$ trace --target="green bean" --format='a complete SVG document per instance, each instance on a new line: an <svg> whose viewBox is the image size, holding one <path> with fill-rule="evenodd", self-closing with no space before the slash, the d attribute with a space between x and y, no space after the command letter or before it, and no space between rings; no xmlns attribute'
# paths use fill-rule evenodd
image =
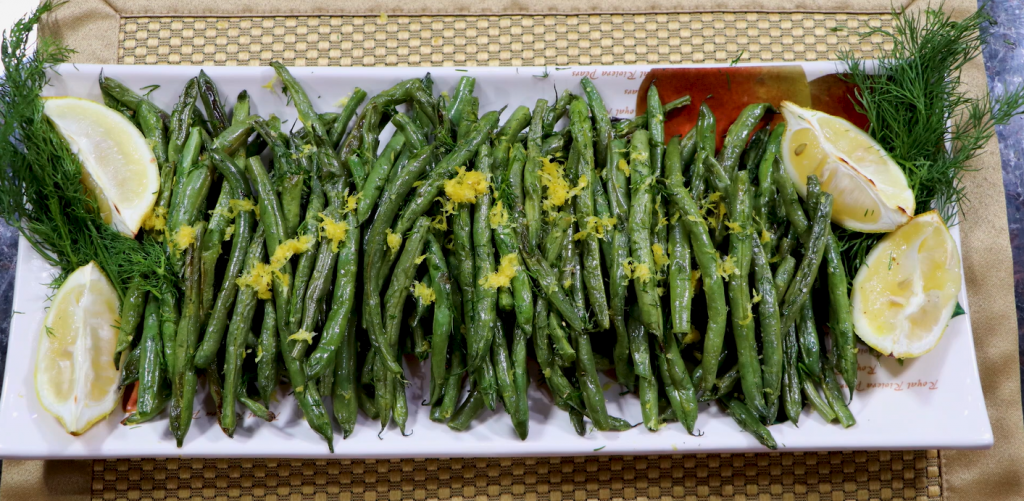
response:
<svg viewBox="0 0 1024 501"><path fill-rule="evenodd" d="M471 96L467 99L462 112L462 117L459 123L456 131L457 141L462 141L471 135L473 127L476 126L479 120L479 99Z"/></svg>
<svg viewBox="0 0 1024 501"><path fill-rule="evenodd" d="M816 384L809 375L801 371L800 373L801 385L805 395L812 408L827 422L831 422L836 420L837 416L831 408L828 402L823 398L819 392Z"/></svg>
<svg viewBox="0 0 1024 501"><path fill-rule="evenodd" d="M543 373L549 370L552 366L552 347L550 339L550 332L548 302L546 298L538 296L535 302L535 308L533 332L533 339L535 358ZM546 380L547 374L542 374Z"/></svg>
<svg viewBox="0 0 1024 501"><path fill-rule="evenodd" d="M452 347L451 364L446 374L443 391L443 395L439 405L432 409L431 420L439 422L447 420L455 410L461 392L463 379L465 372L465 353L461 345L461 336L459 329L455 329L450 343Z"/></svg>
<svg viewBox="0 0 1024 501"><path fill-rule="evenodd" d="M281 324L281 301L276 301L278 332L280 351L286 367L289 379L293 387L293 392L306 419L312 429L326 439L330 449L333 453L333 432L329 418L324 407L316 384L307 384L307 380L303 366L303 361L295 357L288 349L291 341L289 334ZM270 232L268 231L267 247L268 253L270 248L269 241ZM258 242L260 236L258 232L253 244ZM250 165L254 161L250 159ZM275 291L275 296L279 295Z"/></svg>
<svg viewBox="0 0 1024 501"><path fill-rule="evenodd" d="M549 334L556 353L561 360L567 364L573 363L576 359L576 353L572 346L569 335L562 326L562 318L557 311L551 311L548 323Z"/></svg>
<svg viewBox="0 0 1024 501"><path fill-rule="evenodd" d="M200 203L205 203L212 172L207 169L203 169L201 165L197 165L202 144L202 132L200 128L194 126L191 130L182 152L181 159L177 167L176 178L176 185L171 194L167 217L167 224L168 234L173 236L182 224L190 224L201 210Z"/></svg>
<svg viewBox="0 0 1024 501"><path fill-rule="evenodd" d="M121 114L130 121L134 123L136 122L135 117L136 113L118 100L103 88L101 88L101 93L104 103L107 107L116 111Z"/></svg>
<svg viewBox="0 0 1024 501"><path fill-rule="evenodd" d="M571 207L567 210L573 219L562 250L560 283L568 290L569 297L578 317L585 320L588 318L584 295L581 268L581 263L578 249L573 238L579 231L575 221L575 214Z"/></svg>
<svg viewBox="0 0 1024 501"><path fill-rule="evenodd" d="M800 242L800 237L793 225L788 225L785 236L780 239L776 249L776 256L789 256Z"/></svg>
<svg viewBox="0 0 1024 501"><path fill-rule="evenodd" d="M607 411L606 404L595 364L589 333L573 331L572 335L575 342L577 355L576 362L576 372L588 414L596 429L603 431L612 430L613 426Z"/></svg>
<svg viewBox="0 0 1024 501"><path fill-rule="evenodd" d="M738 167L741 155L747 144L754 127L760 122L765 113L771 105L767 103L754 103L745 107L737 118L729 128L724 139L722 149L718 155L718 161L729 177L733 177Z"/></svg>
<svg viewBox="0 0 1024 501"><path fill-rule="evenodd" d="M263 319L256 358L257 372L257 387L264 404L269 405L278 381L278 367L277 362L279 349L277 334L276 313L272 300L264 300Z"/></svg>
<svg viewBox="0 0 1024 501"><path fill-rule="evenodd" d="M243 388L242 383L242 371L245 354L246 335L249 333L253 316L258 302L257 291L251 287L242 287L238 293L225 346L224 365L224 387L223 404L220 417L221 428L229 437L233 437L236 425L235 405L239 390ZM260 251L254 252L250 249L247 269L251 271L259 260Z"/></svg>
<svg viewBox="0 0 1024 501"><path fill-rule="evenodd" d="M571 139L571 135L567 136L565 133L558 133L545 138L542 143L540 153L540 158L549 158L553 157L557 158L565 156L563 150L564 150ZM567 128L564 132L571 131Z"/></svg>
<svg viewBox="0 0 1024 501"><path fill-rule="evenodd" d="M779 396L782 390L783 360L784 359L782 333L779 329L780 317L778 307L778 295L767 258L759 240L754 238L752 243L753 266L757 293L762 297L758 303L758 314L761 334L763 386L768 414L769 424L777 414Z"/></svg>
<svg viewBox="0 0 1024 501"><path fill-rule="evenodd" d="M151 145L151 148L159 168L163 169L168 167L168 158L167 153L168 141L163 122L159 116L160 110L154 105L146 100L146 105L140 107L137 117L141 129L145 137Z"/></svg>
<svg viewBox="0 0 1024 501"><path fill-rule="evenodd" d="M426 134L409 116L401 113L396 113L392 119L392 122L397 129L396 134L401 134L414 152L428 145Z"/></svg>
<svg viewBox="0 0 1024 501"><path fill-rule="evenodd" d="M299 119L305 127L309 128L320 141L324 142L329 140L328 134L325 128L306 93L299 83L285 66L279 62L273 61L271 65L280 79L285 90L291 102L295 107L298 113Z"/></svg>
<svg viewBox="0 0 1024 501"><path fill-rule="evenodd" d="M796 260L790 255L786 255L781 261L776 269L774 282L777 298L783 298L791 281L796 269Z"/></svg>
<svg viewBox="0 0 1024 501"><path fill-rule="evenodd" d="M630 354L630 344L626 321L625 306L628 292L629 278L624 264L629 258L629 244L626 232L616 228L610 236L612 243L612 250L608 261L610 300L610 317L616 332L616 340L613 350L613 357L616 368L617 381L628 390L634 389L635 373Z"/></svg>
<svg viewBox="0 0 1024 501"><path fill-rule="evenodd" d="M648 127L651 137L651 168L652 172L655 177L662 177L662 165L665 147L664 112L658 91L653 81L649 87L647 93L647 107Z"/></svg>
<svg viewBox="0 0 1024 501"><path fill-rule="evenodd" d="M573 219L565 210L555 215L553 220L550 225L542 247L544 261L549 265L553 267L559 267L561 254L566 240L570 235L569 231L572 225Z"/></svg>
<svg viewBox="0 0 1024 501"><path fill-rule="evenodd" d="M621 120L612 124L614 138L623 138L627 137L637 130L648 128L650 114L646 110L645 113L637 116L629 120ZM689 105L691 103L691 99L689 95L684 95L662 106L664 115L674 109Z"/></svg>
<svg viewBox="0 0 1024 501"><path fill-rule="evenodd" d="M345 221L350 227L338 252L322 253L323 259L318 256L316 269L317 276L324 275L324 279L315 281L310 287L306 304L307 312L316 305L321 304L323 297L331 286L329 277L331 268L336 268L336 276L334 280L334 294L324 330L316 349L309 355L306 366L307 378L314 379L320 377L330 368L329 362L341 343L356 301L358 262L359 254L359 230L354 220L355 216L350 211L346 216ZM308 331L314 327L316 315L308 314L304 317L302 328ZM322 248L332 247L323 244Z"/></svg>
<svg viewBox="0 0 1024 501"><path fill-rule="evenodd" d="M485 403L489 410L495 410L497 387L495 370L490 356L485 356L479 367L473 372L473 376L476 386L481 392L485 399Z"/></svg>
<svg viewBox="0 0 1024 501"><path fill-rule="evenodd" d="M531 241L537 244L542 229L541 216L541 202L542 190L539 173L542 165L541 158L541 149L543 145L543 138L544 116L548 108L548 101L544 99L538 99L533 110L528 136L526 162L523 175L524 195L524 213Z"/></svg>
<svg viewBox="0 0 1024 501"><path fill-rule="evenodd" d="M372 420L377 420L380 416L379 412L376 407L375 401L368 397L365 392L360 389L357 392L358 403L359 409L363 411L366 415L366 416Z"/></svg>
<svg viewBox="0 0 1024 501"><path fill-rule="evenodd" d="M167 390L165 386L166 376L160 332L160 322L159 301L156 295L150 294L147 299L144 312L143 333L140 343L139 362L139 382L137 404L137 412L140 416L152 416L159 412L167 402L167 398L162 398Z"/></svg>
<svg viewBox="0 0 1024 501"><path fill-rule="evenodd" d="M120 319L121 319L114 356L114 362L115 368L120 368L121 354L130 347L138 327L143 318L145 309L147 308L147 291L143 290L136 285L133 284L126 293L121 303Z"/></svg>
<svg viewBox="0 0 1024 501"><path fill-rule="evenodd" d="M475 271L474 278L474 298L475 314L474 329L467 334L468 367L472 370L477 370L483 359L490 354L490 346L494 333L497 312L496 308L497 294L496 287L486 286L487 277L495 272L494 251L492 240L492 232L489 220L492 201L492 194L488 191L477 199L473 212L472 236L473 242ZM475 170L485 175L491 175L491 157L489 144L485 143L480 147L475 166Z"/></svg>
<svg viewBox="0 0 1024 501"><path fill-rule="evenodd" d="M640 319L638 308L630 308L630 314L627 326L636 373L639 377L638 390L642 415L642 420L646 428L652 431L657 431L660 426L658 419L659 413L658 390L657 381L651 368L650 353L650 337Z"/></svg>
<svg viewBox="0 0 1024 501"><path fill-rule="evenodd" d="M668 231L668 284L670 304L671 332L686 335L691 330L690 319L694 288L692 282L691 269L692 251L686 234L678 207L674 204L670 204L670 213ZM681 143L678 137L673 137L669 142L665 155L665 178L680 178L673 182L682 184L682 158Z"/></svg>
<svg viewBox="0 0 1024 501"><path fill-rule="evenodd" d="M822 384L824 392L825 400L836 415L837 419L844 428L848 428L856 424L856 420L844 400L844 396L842 390L836 377L836 373L832 356L825 356L823 359L823 366L821 371L823 376Z"/></svg>
<svg viewBox="0 0 1024 501"><path fill-rule="evenodd" d="M276 417L274 413L270 411L267 407L257 401L250 398L247 393L244 385L239 387L236 397L239 403L241 403L254 416L265 421L270 422L274 421Z"/></svg>
<svg viewBox="0 0 1024 501"><path fill-rule="evenodd" d="M194 364L194 353L198 343L200 323L200 303L199 278L200 262L197 250L197 244L193 243L185 249L184 277L185 281L184 306L175 339L175 372L172 379L171 430L180 448L192 422L192 412L197 384L197 375ZM203 230L202 223L196 228L197 240L201 240Z"/></svg>
<svg viewBox="0 0 1024 501"><path fill-rule="evenodd" d="M298 237L308 236L312 239L309 248L299 256L298 263L294 271L294 280L291 287L292 293L289 309L290 315L288 321L289 331L295 333L303 322L306 289L309 283L318 254L319 241L316 237L318 233L318 227L325 204L325 195L323 187L318 177L314 176L311 181L311 191L304 221L299 228ZM307 344L301 341L296 343L295 353L304 351ZM313 306L320 305L318 300Z"/></svg>
<svg viewBox="0 0 1024 501"><path fill-rule="evenodd" d="M329 133L330 147L336 150L347 130L349 125L359 106L368 95L363 89L356 87L350 96L345 99L345 103L340 116L334 123L331 128Z"/></svg>
<svg viewBox="0 0 1024 501"><path fill-rule="evenodd" d="M449 341L453 327L452 282L441 246L433 234L428 234L427 241L427 262L431 287L434 293L435 301L432 329L433 335L431 341L431 385L428 401L432 405L440 401L446 377L446 366Z"/></svg>
<svg viewBox="0 0 1024 501"><path fill-rule="evenodd" d="M417 258L423 255L423 251L429 232L430 219L422 216L416 223L405 244L401 255L395 267L391 282L385 297L385 317L384 315L388 346L394 351L398 344L402 320L402 311L413 282L417 265Z"/></svg>
<svg viewBox="0 0 1024 501"><path fill-rule="evenodd" d="M103 90L132 110L137 112L142 107L147 106L148 101L146 99L130 89L122 83L112 78L100 75L99 82L102 90ZM161 118L164 122L168 122L171 118L165 113L160 110Z"/></svg>
<svg viewBox="0 0 1024 501"><path fill-rule="evenodd" d="M758 210L761 214L762 227L767 226L772 203L776 196L777 187L776 186L773 166L781 148L781 141L787 125L783 122L775 126L768 139L764 153L758 166Z"/></svg>
<svg viewBox="0 0 1024 501"><path fill-rule="evenodd" d="M529 277L524 273L518 271L511 279L510 288L501 288L505 290L511 289L517 324L525 330L527 336L532 335L533 315L533 292ZM504 256L515 255L518 263L519 246L511 226L507 222L497 224L493 229L493 241L498 252L505 260Z"/></svg>
<svg viewBox="0 0 1024 501"><path fill-rule="evenodd" d="M750 137L741 154L741 160L738 165L752 174L759 175L759 166L766 152L768 140L770 133L770 126L765 126L755 131Z"/></svg>
<svg viewBox="0 0 1024 501"><path fill-rule="evenodd" d="M485 398L482 392L478 389L474 387L447 424L449 428L455 431L464 431L468 429L476 417L483 411L485 403Z"/></svg>
<svg viewBox="0 0 1024 501"><path fill-rule="evenodd" d="M473 94L476 81L474 77L462 76L457 84L451 100L448 103L446 111L453 125L456 129L461 125L462 117L466 107Z"/></svg>
<svg viewBox="0 0 1024 501"><path fill-rule="evenodd" d="M783 407L787 417L793 424L797 425L803 406L801 391L802 384L798 366L798 352L796 326L792 326L783 335L783 351L784 357L783 362L782 391Z"/></svg>
<svg viewBox="0 0 1024 501"><path fill-rule="evenodd" d="M857 347L852 322L852 313L848 291L848 281L838 241L835 236L829 232L825 247L826 270L830 302L830 331L832 338L832 344L839 370L847 386L852 401L853 395L853 390L856 386L858 374Z"/></svg>
<svg viewBox="0 0 1024 501"><path fill-rule="evenodd" d="M167 148L168 160L171 164L178 164L181 152L188 137L192 119L192 113L198 99L198 78L193 78L188 81L172 111L168 132L168 144Z"/></svg>
<svg viewBox="0 0 1024 501"><path fill-rule="evenodd" d="M645 327L660 340L662 336L662 319L659 296L656 291L655 268L650 236L652 225L652 187L655 180L651 172L649 161L650 149L647 132L639 129L633 135L630 147L630 167L631 197L632 203L629 214L628 229L633 267L633 282L640 311L640 317Z"/></svg>
<svg viewBox="0 0 1024 501"><path fill-rule="evenodd" d="M750 300L749 275L752 251L751 216L749 178L745 173L738 173L733 193L730 198L733 222L739 226L739 230L733 230L729 237L729 252L736 262L737 273L729 278L727 289L734 337L736 343L738 362L745 401L755 413L765 419L767 415L756 339Z"/></svg>
<svg viewBox="0 0 1024 501"><path fill-rule="evenodd" d="M742 429L753 435L764 446L772 450L777 449L777 444L770 432L766 427L759 422L757 414L753 411L745 404L739 400L728 396L723 395L720 399L723 403L727 412Z"/></svg>
<svg viewBox="0 0 1024 501"><path fill-rule="evenodd" d="M220 134L229 124L228 116L223 106L216 86L210 77L202 69L197 78L199 94L205 110L207 118L214 135Z"/></svg>
<svg viewBox="0 0 1024 501"><path fill-rule="evenodd" d="M200 248L202 263L201 273L202 281L202 309L204 320L208 316L215 300L217 289L215 282L217 261L221 254L226 230L231 222L229 203L231 198L232 190L231 186L223 182L214 208L211 212L203 242L200 243Z"/></svg>
<svg viewBox="0 0 1024 501"><path fill-rule="evenodd" d="M210 367L215 360L222 343L223 337L228 325L228 316L236 300L237 285L236 280L241 275L253 230L255 215L252 211L239 211L235 219L235 228L228 262L223 275L224 279L208 317L203 339L195 355L195 363L197 367L205 369ZM207 262L203 262L204 267L202 271L212 274L215 270L206 270ZM202 276L205 285L209 275ZM210 282L212 288L212 278Z"/></svg>
<svg viewBox="0 0 1024 501"><path fill-rule="evenodd" d="M738 381L740 380L740 371L738 365L733 365L725 374L718 378L715 383L718 387L713 391L704 393L699 400L701 402L707 402L719 399L724 395L730 394Z"/></svg>
<svg viewBox="0 0 1024 501"><path fill-rule="evenodd" d="M554 105L546 110L544 118L543 126L544 136L553 134L555 125L564 117L571 101L575 97L569 90L565 90L562 94L557 97Z"/></svg>
<svg viewBox="0 0 1024 501"><path fill-rule="evenodd" d="M800 205L799 199L792 182L784 169L776 168L773 176L778 192L779 197L791 226L798 236L802 236L810 226L810 224Z"/></svg>
<svg viewBox="0 0 1024 501"><path fill-rule="evenodd" d="M160 330L164 353L164 358L168 371L169 376L175 374L176 367L174 358L176 342L177 327L180 319L179 306L179 299L176 295L176 290L170 284L165 281L161 286L160 301L160 319L161 325Z"/></svg>
<svg viewBox="0 0 1024 501"><path fill-rule="evenodd" d="M522 431L521 436L524 440L529 431L529 409L527 395L530 380L527 363L527 340L529 336L523 325L518 324L514 327L511 353L514 385L517 406L511 410L513 424L519 423L518 428ZM529 329L532 333L532 323Z"/></svg>
<svg viewBox="0 0 1024 501"><path fill-rule="evenodd" d="M125 356L124 365L121 370L119 385L122 388L136 383L139 379L139 369L142 349L141 345L137 345Z"/></svg>
<svg viewBox="0 0 1024 501"><path fill-rule="evenodd" d="M492 169L496 176L503 178L509 167L510 149L513 142L515 142L520 132L530 124L531 120L531 116L530 109L525 106L519 106L512 113L495 135L493 146L490 150Z"/></svg>
<svg viewBox="0 0 1024 501"><path fill-rule="evenodd" d="M599 329L606 329L610 327L607 299L604 288L599 245L597 236L589 231L582 240L582 276L596 325ZM575 175L580 184L600 182L595 173L594 142L592 136L592 125L589 117L586 102L576 98L570 105L570 126L573 137L573 147L579 159ZM585 189L573 198L578 221L584 222L594 217L594 201L592 189ZM598 161L604 161L600 154L602 147L598 144ZM607 149L607 142L603 149Z"/></svg>
<svg viewBox="0 0 1024 501"><path fill-rule="evenodd" d="M216 135L208 146L209 149L223 150L227 154L232 155L243 148L248 144L248 139L252 134L254 130L254 124L259 118L255 116L251 116L246 119L230 125L220 133Z"/></svg>
<svg viewBox="0 0 1024 501"><path fill-rule="evenodd" d="M665 356L666 367L669 378L665 383L667 392L670 381L683 412L677 414L689 433L693 435L698 411L698 403L695 389L689 373L686 368L674 336L665 336L665 353L658 356ZM669 399L674 399L670 394Z"/></svg>
<svg viewBox="0 0 1024 501"><path fill-rule="evenodd" d="M525 204L524 185L524 171L527 158L526 151L521 143L517 142L512 144L508 164L509 166L507 174L508 184L515 199L516 204L521 205Z"/></svg>
<svg viewBox="0 0 1024 501"><path fill-rule="evenodd" d="M801 358L803 364L811 377L818 381L821 377L820 364L821 366L820 342L813 311L812 302L809 297L801 307L800 314L796 323L798 335Z"/></svg>
<svg viewBox="0 0 1024 501"><path fill-rule="evenodd" d="M507 413L511 416L514 429L521 440L525 440L528 434L529 428L528 418L525 422L522 415L519 411L520 402L513 378L514 368L508 350L508 341L505 335L503 325L500 321L495 323L494 336L491 346L491 357L495 370L497 387Z"/></svg>
<svg viewBox="0 0 1024 501"><path fill-rule="evenodd" d="M711 392L718 370L718 362L724 342L726 317L728 312L722 279L718 272L718 259L700 211L690 194L679 180L674 181L670 179L666 193L669 197L681 210L681 219L690 238L693 253L703 278L703 286L708 307L708 322L706 330L702 363L704 367L704 375L699 387L705 392Z"/></svg>
<svg viewBox="0 0 1024 501"><path fill-rule="evenodd" d="M278 245L292 236L285 229L281 215L281 204L277 197L268 175L259 157L250 157L247 162L245 172L256 193L262 222L264 226L268 255L273 256L276 252ZM273 282L273 293L276 306L279 336L289 336L286 322L288 321L288 300L290 296L291 264L286 262L274 275Z"/></svg>
<svg viewBox="0 0 1024 501"><path fill-rule="evenodd" d="M816 276L823 255L829 229L832 203L832 196L828 193L822 193L820 197L817 210L803 258L783 301L781 310L782 318L781 328L786 329L796 321L800 307L807 299Z"/></svg>
<svg viewBox="0 0 1024 501"><path fill-rule="evenodd" d="M394 393L393 399L394 405L393 417L402 435L406 437L406 426L408 419L408 403L405 390L405 383L401 377L389 373L388 378L391 384L391 388Z"/></svg>
<svg viewBox="0 0 1024 501"><path fill-rule="evenodd" d="M586 97L586 104L588 105L594 121L594 133L595 137L594 144L594 154L596 158L597 165L606 166L610 155L609 150L611 146L612 134L612 127L611 120L602 98L593 83L588 77L583 77L580 82Z"/></svg>
<svg viewBox="0 0 1024 501"><path fill-rule="evenodd" d="M367 292L379 293L385 276L394 261L398 256L397 249L390 252L385 248L388 232L406 196L420 177L430 168L433 162L431 147L425 147L415 153L406 166L399 170L394 168L378 203L378 209L363 242L366 259L364 264L366 279ZM409 228L392 233L403 236ZM404 211L400 217L404 217ZM391 367L390 361L387 366Z"/></svg>
<svg viewBox="0 0 1024 501"><path fill-rule="evenodd" d="M357 206L357 219L360 224L368 219L382 192L393 168L396 164L395 160L405 146L405 151L409 151L410 145L406 144L406 136L397 131L388 142L381 154L373 165L362 187ZM419 151L419 147L413 150Z"/></svg>

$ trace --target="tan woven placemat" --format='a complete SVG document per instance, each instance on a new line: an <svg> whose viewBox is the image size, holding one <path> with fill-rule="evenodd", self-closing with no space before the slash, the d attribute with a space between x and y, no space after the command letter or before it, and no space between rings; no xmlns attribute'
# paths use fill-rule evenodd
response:
<svg viewBox="0 0 1024 501"><path fill-rule="evenodd" d="M589 457L492 459L344 460L340 461L191 459L96 461L93 465L93 500L163 500L307 499L374 500L490 499L511 500L613 500L617 499L742 500L776 499L791 500L937 500L940 496L940 474L936 451L793 453L632 457Z"/></svg>
<svg viewBox="0 0 1024 501"><path fill-rule="evenodd" d="M1015 337L1010 260L1002 198L973 196L964 225L964 263L975 331L987 333L977 343L983 383L996 437L996 450L986 453L959 451L793 453L636 457L360 461L226 460L116 460L83 462L4 462L3 499L316 499L718 499L857 500L1018 499L1024 486L1019 387L1002 372L1013 373ZM288 2L227 0L75 0L44 29L80 50L73 62L144 64L263 64L274 59L297 65L539 65L830 60L844 43L868 57L881 57L890 46L880 38L860 40L857 30L890 25L889 15L864 13L887 9L857 0L826 1L817 9L759 0L730 0L714 8L748 13L692 13L699 1L680 0L677 13L641 14L645 10L664 11L669 2L648 0L624 6L602 0L566 0L538 10L536 1L435 0L401 4L434 6L429 12L506 12L495 16L384 16L376 13L412 11L387 8L393 0ZM1002 188L998 151L994 147L977 161L978 171L965 176L971 193L993 193ZM977 93L986 87L981 60L970 63L964 85ZM945 8L961 18L975 9L974 0L946 0ZM861 14L752 12L785 8L793 10L835 10ZM575 15L571 12L607 12L612 3L630 14ZM314 12L375 14L301 17ZM544 10L568 15L511 15ZM446 8L455 4L474 6L470 9ZM91 497L84 487L91 475Z"/></svg>
<svg viewBox="0 0 1024 501"><path fill-rule="evenodd" d="M892 44L880 35L864 38L859 32L891 25L891 16L879 14L765 13L761 12L538 16L362 16L206 18L155 17L121 18L118 62L126 64L188 64L259 65L282 59L286 64L327 66L420 65L543 65L834 60L839 46L852 47L866 57L882 57ZM636 457L546 458L363 461L235 460L121 460L93 463L93 499L260 499L276 495L280 499L634 499L892 499L939 500L940 474L937 451L802 453Z"/></svg>

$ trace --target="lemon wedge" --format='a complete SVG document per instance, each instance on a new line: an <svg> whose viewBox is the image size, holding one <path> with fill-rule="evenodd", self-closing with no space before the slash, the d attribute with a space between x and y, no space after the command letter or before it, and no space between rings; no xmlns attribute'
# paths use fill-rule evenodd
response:
<svg viewBox="0 0 1024 501"><path fill-rule="evenodd" d="M938 212L930 211L914 218L908 223L882 238L871 251L854 279L851 299L855 331L866 344L886 355L890 354L901 359L921 356L935 347L939 342L956 306L962 282L960 258L956 244Z"/></svg>
<svg viewBox="0 0 1024 501"><path fill-rule="evenodd" d="M71 273L56 293L44 321L35 370L36 395L45 410L58 419L71 435L80 435L115 410L120 398L119 383L119 371L114 367L113 360L119 328L119 297L110 281L94 261Z"/></svg>
<svg viewBox="0 0 1024 501"><path fill-rule="evenodd" d="M785 101L780 105L787 124L781 147L783 165L801 195L806 196L806 179L810 174L818 175L822 189L832 194L834 198L832 221L848 229L863 232L889 232L910 220L915 211L915 199L902 170L873 138L846 120Z"/></svg>
<svg viewBox="0 0 1024 501"><path fill-rule="evenodd" d="M103 220L127 236L134 236L153 208L159 187L159 170L150 145L139 129L121 114L99 103L84 99L69 97L44 97L44 113L78 156L83 166L83 182L97 200Z"/></svg>

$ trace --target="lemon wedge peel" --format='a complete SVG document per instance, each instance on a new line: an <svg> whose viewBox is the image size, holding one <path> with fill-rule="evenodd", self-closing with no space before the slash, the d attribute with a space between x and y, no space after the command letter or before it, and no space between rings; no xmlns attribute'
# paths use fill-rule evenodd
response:
<svg viewBox="0 0 1024 501"><path fill-rule="evenodd" d="M855 331L861 340L879 352L902 359L918 357L932 350L939 343L954 312L962 285L962 273L959 251L950 232L936 211L930 211L914 217L910 222L882 238L868 255L853 281L851 295L851 304Z"/></svg>
<svg viewBox="0 0 1024 501"><path fill-rule="evenodd" d="M67 432L73 435L80 435L115 410L120 400L120 372L114 367L113 359L119 328L119 298L111 282L94 261L72 272L55 294L40 332L39 350L34 373L36 395L42 407L61 422Z"/></svg>
<svg viewBox="0 0 1024 501"><path fill-rule="evenodd" d="M81 162L83 167L83 183L96 199L104 222L112 225L122 234L133 237L152 212L159 189L159 170L150 145L139 129L121 114L101 104L90 100L70 97L48 97L44 99L44 112Z"/></svg>
<svg viewBox="0 0 1024 501"><path fill-rule="evenodd" d="M788 125L779 151L784 168L801 196L806 196L806 177L811 174L817 175L821 181L823 190L833 194L835 200L832 215L833 222L851 230L865 232L889 232L911 220L915 210L914 195L901 168L873 138L859 128L844 119L806 108L784 100L780 107Z"/></svg>

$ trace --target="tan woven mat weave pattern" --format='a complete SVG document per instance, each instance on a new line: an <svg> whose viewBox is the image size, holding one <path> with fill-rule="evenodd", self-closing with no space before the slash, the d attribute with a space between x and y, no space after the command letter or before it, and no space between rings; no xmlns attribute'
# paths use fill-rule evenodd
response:
<svg viewBox="0 0 1024 501"><path fill-rule="evenodd" d="M846 45L866 57L879 57L892 46L880 34L861 36L862 31L891 26L891 16L874 14L685 13L675 14L572 15L568 16L412 17L408 16L340 17L171 18L121 18L119 62L129 64L261 65L277 59L298 66L450 65L485 66L712 63L717 62L811 61L834 59L837 48Z"/></svg>
<svg viewBox="0 0 1024 501"><path fill-rule="evenodd" d="M881 57L892 45L880 35L862 36L869 29L890 27L890 16L874 14L701 13L687 14L451 17L374 16L370 17L121 18L118 61L125 64L262 65L278 59L293 65L347 66L416 65L549 65L706 63L829 60L845 45L866 57ZM94 500L179 499L381 500L482 499L518 500L663 499L704 500L939 500L941 479L937 451L874 452L794 453L629 457L302 461L298 460L115 460L94 462L92 490Z"/></svg>
<svg viewBox="0 0 1024 501"><path fill-rule="evenodd" d="M475 459L359 460L318 461L306 460L176 460L112 460L94 462L93 500L231 500L240 499L317 500L540 500L614 500L618 499L689 500L937 500L940 496L938 459L935 451L880 452L789 453L718 455Z"/></svg>

